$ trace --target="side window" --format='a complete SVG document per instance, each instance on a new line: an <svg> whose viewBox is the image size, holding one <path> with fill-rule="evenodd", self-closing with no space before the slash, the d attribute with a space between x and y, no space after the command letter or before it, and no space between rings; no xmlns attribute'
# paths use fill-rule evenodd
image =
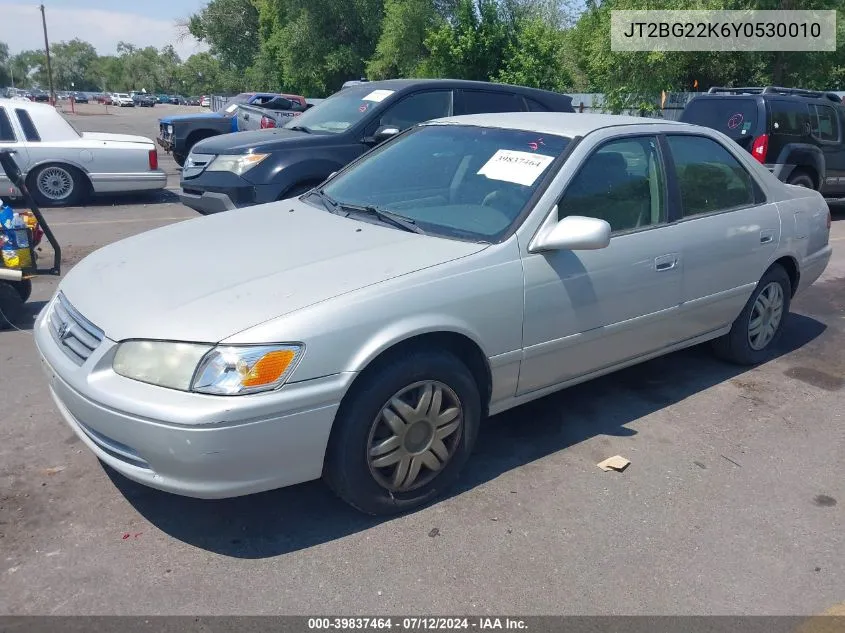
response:
<svg viewBox="0 0 845 633"><path fill-rule="evenodd" d="M464 90L461 95L462 107L461 114L497 113L510 112L522 112L526 111L525 102L521 96L512 93L498 92L491 92L468 90Z"/></svg>
<svg viewBox="0 0 845 633"><path fill-rule="evenodd" d="M603 219L609 223L613 232L625 231L655 225L666 222L665 180L659 157L656 138L651 136L641 137L629 137L605 143L583 163L578 173L568 186L558 206L559 219L572 215L583 215Z"/></svg>
<svg viewBox="0 0 845 633"><path fill-rule="evenodd" d="M810 118L807 104L799 101L773 100L769 104L771 112L771 133L775 135L810 136Z"/></svg>
<svg viewBox="0 0 845 633"><path fill-rule="evenodd" d="M721 211L755 204L755 192L752 177L732 154L716 141L706 137L682 135L669 135L667 139L676 171L680 191L684 217Z"/></svg>
<svg viewBox="0 0 845 633"><path fill-rule="evenodd" d="M30 142L40 142L41 139L33 122L28 112L22 109L16 109L16 114L22 129L23 129L26 140Z"/></svg>
<svg viewBox="0 0 845 633"><path fill-rule="evenodd" d="M379 126L396 126L400 131L418 123L451 115L452 91L433 91L415 94L405 98L391 107L380 116Z"/></svg>
<svg viewBox="0 0 845 633"><path fill-rule="evenodd" d="M813 105L814 112L813 121L814 133L821 141L826 141L839 142L839 127L836 112L832 107L816 105Z"/></svg>
<svg viewBox="0 0 845 633"><path fill-rule="evenodd" d="M7 112L5 108L0 107L0 142L16 142L16 137Z"/></svg>
<svg viewBox="0 0 845 633"><path fill-rule="evenodd" d="M525 101L528 107L528 110L532 112L546 112L551 111L547 107L540 103L532 99L526 97Z"/></svg>

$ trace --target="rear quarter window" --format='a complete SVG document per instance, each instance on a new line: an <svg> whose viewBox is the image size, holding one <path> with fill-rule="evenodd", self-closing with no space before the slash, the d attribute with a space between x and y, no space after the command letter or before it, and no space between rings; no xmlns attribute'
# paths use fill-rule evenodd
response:
<svg viewBox="0 0 845 633"><path fill-rule="evenodd" d="M758 131L757 103L755 99L749 98L716 98L705 97L696 99L689 103L682 114L681 121L706 127L720 131L736 141L753 138Z"/></svg>

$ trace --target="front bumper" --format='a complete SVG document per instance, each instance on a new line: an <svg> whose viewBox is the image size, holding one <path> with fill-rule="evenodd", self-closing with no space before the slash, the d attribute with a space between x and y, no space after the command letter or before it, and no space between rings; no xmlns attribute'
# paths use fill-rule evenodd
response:
<svg viewBox="0 0 845 633"><path fill-rule="evenodd" d="M197 177L181 179L181 185L180 198L183 204L204 214L208 214L231 210L237 208L275 201L281 189L277 184L265 185L254 185L243 178L228 172L204 172Z"/></svg>
<svg viewBox="0 0 845 633"><path fill-rule="evenodd" d="M46 321L52 304L43 310L35 325L35 340L53 399L66 422L96 456L129 479L165 491L198 498L223 498L260 492L319 478L331 427L341 399L355 375L347 372L311 381L289 384L272 393L235 397L206 396L157 387L121 377L110 370L116 343L106 338L80 367L70 360L55 341Z"/></svg>
<svg viewBox="0 0 845 633"><path fill-rule="evenodd" d="M158 145L162 147L166 152L173 152L174 144L172 140L168 138L157 137L155 140Z"/></svg>

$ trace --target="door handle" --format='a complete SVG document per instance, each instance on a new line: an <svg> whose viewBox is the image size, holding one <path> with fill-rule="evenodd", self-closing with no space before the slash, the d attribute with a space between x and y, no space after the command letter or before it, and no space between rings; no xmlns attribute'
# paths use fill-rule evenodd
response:
<svg viewBox="0 0 845 633"><path fill-rule="evenodd" d="M665 255L655 258L654 265L655 271L660 272L671 270L675 268L678 263L679 259L678 255L674 254L668 254L670 255Z"/></svg>
<svg viewBox="0 0 845 633"><path fill-rule="evenodd" d="M760 243L765 244L772 243L774 238L774 230L765 230L760 233Z"/></svg>

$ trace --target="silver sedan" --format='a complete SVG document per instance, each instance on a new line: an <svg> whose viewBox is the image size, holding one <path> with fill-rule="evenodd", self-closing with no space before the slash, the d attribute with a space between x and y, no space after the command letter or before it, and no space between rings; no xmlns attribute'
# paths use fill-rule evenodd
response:
<svg viewBox="0 0 845 633"><path fill-rule="evenodd" d="M728 361L751 365L765 361L776 347L793 297L820 277L830 258L828 208L818 192L782 184L738 146L717 131L683 124L603 115L522 113L460 117L421 124L373 150L303 197L175 224L108 246L87 257L68 274L35 326L36 341L58 410L81 439L103 461L133 480L174 493L209 498L242 495L323 477L342 498L369 514L397 512L428 502L453 481L469 457L485 417L608 372L706 341Z"/></svg>

